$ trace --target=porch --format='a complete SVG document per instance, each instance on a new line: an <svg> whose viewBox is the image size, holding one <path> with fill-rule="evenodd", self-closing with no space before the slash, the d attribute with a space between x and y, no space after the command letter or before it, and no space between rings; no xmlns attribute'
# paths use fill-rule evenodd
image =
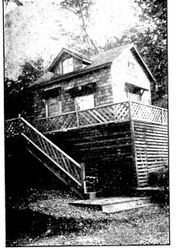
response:
<svg viewBox="0 0 177 250"><path fill-rule="evenodd" d="M146 105L141 103L135 102L126 101L121 103L111 104L100 106L90 109L80 111L76 111L67 113L64 113L60 115L47 117L43 118L30 117L26 118L36 129L43 133L53 133L61 131L66 131L74 129L83 128L97 125L101 125L115 122L118 123L129 121L140 121L157 124L167 125L167 111L166 109L150 105ZM12 120L14 119L6 121L6 132L11 135L16 133L16 129L15 123L17 123L17 119Z"/></svg>

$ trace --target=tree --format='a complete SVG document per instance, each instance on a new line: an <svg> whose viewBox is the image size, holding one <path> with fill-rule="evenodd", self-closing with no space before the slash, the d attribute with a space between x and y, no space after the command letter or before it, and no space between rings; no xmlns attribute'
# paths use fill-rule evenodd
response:
<svg viewBox="0 0 177 250"><path fill-rule="evenodd" d="M87 42L89 48L94 49L95 54L98 53L99 53L99 48L91 37L88 32L88 23L90 15L89 11L92 4L93 4L93 0L63 0L60 4L62 8L67 10L73 13L78 17L81 22L81 28L83 39L84 40Z"/></svg>
<svg viewBox="0 0 177 250"><path fill-rule="evenodd" d="M18 78L17 80L16 80L5 78L4 97L5 102L4 104L5 114L5 118L7 119L8 118L17 117L20 112L23 115L32 115L33 96L31 91L29 90L29 86L43 74L43 61L42 59L38 59L38 60L34 62L34 61L25 62L25 64L21 66L21 73Z"/></svg>
<svg viewBox="0 0 177 250"><path fill-rule="evenodd" d="M4 0L4 1L6 5L10 2L14 2L17 6L23 6L22 1L16 0Z"/></svg>
<svg viewBox="0 0 177 250"><path fill-rule="evenodd" d="M148 27L145 32L143 36L139 33L137 44L139 46L140 50L151 70L157 80L158 87L154 93L153 100L155 102L161 99L165 100L167 106L168 84L167 76L168 74L168 67L167 62L168 64L167 51L167 0L145 0L147 1L139 0L135 0L135 1L142 11L140 17L140 21L144 22Z"/></svg>
<svg viewBox="0 0 177 250"><path fill-rule="evenodd" d="M168 82L167 81L168 68L167 65L167 8L165 0L159 1L161 0L135 0L135 8L140 8L141 10L139 18L140 20L140 25L125 31L121 38L115 37L110 38L104 46L104 50L106 50L123 44L134 43L137 47L141 55L150 69L155 78L157 82L157 86L152 86L152 100L154 104L159 104L164 107L167 107ZM164 100L164 102L161 101Z"/></svg>

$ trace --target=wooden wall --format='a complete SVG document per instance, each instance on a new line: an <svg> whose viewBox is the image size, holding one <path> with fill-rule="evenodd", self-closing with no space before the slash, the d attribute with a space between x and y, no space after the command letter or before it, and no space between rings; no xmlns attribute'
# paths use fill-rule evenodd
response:
<svg viewBox="0 0 177 250"><path fill-rule="evenodd" d="M148 74L144 72L143 68L136 58L130 50L127 50L122 53L118 58L114 60L111 69L113 92L114 102L118 102L127 101L127 95L125 85L125 83L129 83L145 89L146 89L141 97L141 101L145 104L151 104L151 93L150 89L151 85L152 84L147 75ZM134 68L132 69L128 66L128 62L134 64Z"/></svg>
<svg viewBox="0 0 177 250"><path fill-rule="evenodd" d="M84 63L80 60L77 60L79 59L73 57L66 53L61 57L60 58L60 62L57 62L59 63L55 66L54 71L55 76L60 75L64 74L63 73L63 69L62 71L63 66L62 65L64 60L66 59L73 58L73 66L74 70L77 70L82 69L83 65L84 67Z"/></svg>
<svg viewBox="0 0 177 250"><path fill-rule="evenodd" d="M102 125L89 128L79 129L73 131L58 133L53 135L47 136L66 152L79 162L84 162L86 166L86 175L98 176L99 182L99 188L105 194L112 195L117 192L121 189L125 189L137 186L136 173L134 163L134 158L132 148L132 141L130 129L130 122L123 123L117 123L106 125Z"/></svg>
<svg viewBox="0 0 177 250"><path fill-rule="evenodd" d="M140 187L147 186L148 184L148 172L152 170L162 166L168 162L168 133L167 126L164 125L152 124L144 122L133 122L134 131L135 151L136 166L137 170L138 180L138 186Z"/></svg>
<svg viewBox="0 0 177 250"><path fill-rule="evenodd" d="M51 139L66 152L79 162L84 162L86 165L86 175L95 175L99 177L101 189L110 192L112 188L116 190L137 187L141 187L148 186L148 172L160 167L168 163L168 133L167 126L164 125L152 124L145 122L132 122L116 123L86 128L78 129L73 131L58 133L50 136Z"/></svg>
<svg viewBox="0 0 177 250"><path fill-rule="evenodd" d="M66 90L71 87L73 86L77 87L81 84L96 83L96 88L94 94L95 102L95 106L99 106L101 105L113 103L112 87L111 82L110 67L105 68L97 70L93 72L85 74L84 75L62 81L54 84L49 87L54 87L61 86L61 99L62 113L70 112L75 110L75 106L74 97L67 91ZM40 89L36 90L34 94L34 113L37 118L45 117L45 106L44 97L42 94L43 89L41 87Z"/></svg>

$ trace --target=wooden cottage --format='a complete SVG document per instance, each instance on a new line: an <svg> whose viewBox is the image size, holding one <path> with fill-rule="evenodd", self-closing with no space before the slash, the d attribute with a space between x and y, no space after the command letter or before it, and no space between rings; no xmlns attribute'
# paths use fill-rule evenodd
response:
<svg viewBox="0 0 177 250"><path fill-rule="evenodd" d="M30 88L34 95L34 117L20 118L7 121L6 125L7 137L22 135L30 152L35 156L64 183L80 193L95 189L109 195L121 189L135 188L148 186L148 172L167 163L168 151L167 120L167 110L151 105L151 87L157 83L137 50L132 44L112 49L90 58L67 49L62 50L48 68L49 72L35 82ZM92 184L88 185L89 177Z"/></svg>

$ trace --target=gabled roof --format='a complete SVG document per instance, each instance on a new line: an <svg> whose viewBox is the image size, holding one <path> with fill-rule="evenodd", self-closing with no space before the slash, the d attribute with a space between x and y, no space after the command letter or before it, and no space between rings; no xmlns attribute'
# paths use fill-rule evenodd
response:
<svg viewBox="0 0 177 250"><path fill-rule="evenodd" d="M138 51L135 46L132 46L130 49L140 63L143 67L146 72L152 81L154 81L155 84L156 82L156 80L152 74L150 70L143 59L140 55Z"/></svg>
<svg viewBox="0 0 177 250"><path fill-rule="evenodd" d="M126 49L131 45L123 45L125 46L120 46L109 50L101 53L95 56L94 56L91 58L92 64L86 67L88 70L88 68L92 68L97 66L109 63L111 63Z"/></svg>
<svg viewBox="0 0 177 250"><path fill-rule="evenodd" d="M134 55L142 66L144 70L147 74L150 79L156 83L156 81L149 69L140 55L136 48L133 44L129 44L129 45L120 46L104 52L97 55L91 58L91 60L83 56L78 53L72 52L66 49L62 49L61 51L50 66L49 68L51 69L57 63L61 56L63 52L72 53L72 56L74 56L88 63L88 64L85 68L62 75L55 76L51 73L51 78L47 77L44 76L36 81L34 84L36 85L52 83L72 77L74 77L101 68L106 67L108 66L126 50L131 50Z"/></svg>
<svg viewBox="0 0 177 250"><path fill-rule="evenodd" d="M49 67L48 68L49 71L53 71L52 70L58 62L64 53L66 53L86 63L87 64L91 64L91 62L89 58L77 52L75 52L71 50L69 50L65 48L64 47L53 61Z"/></svg>

